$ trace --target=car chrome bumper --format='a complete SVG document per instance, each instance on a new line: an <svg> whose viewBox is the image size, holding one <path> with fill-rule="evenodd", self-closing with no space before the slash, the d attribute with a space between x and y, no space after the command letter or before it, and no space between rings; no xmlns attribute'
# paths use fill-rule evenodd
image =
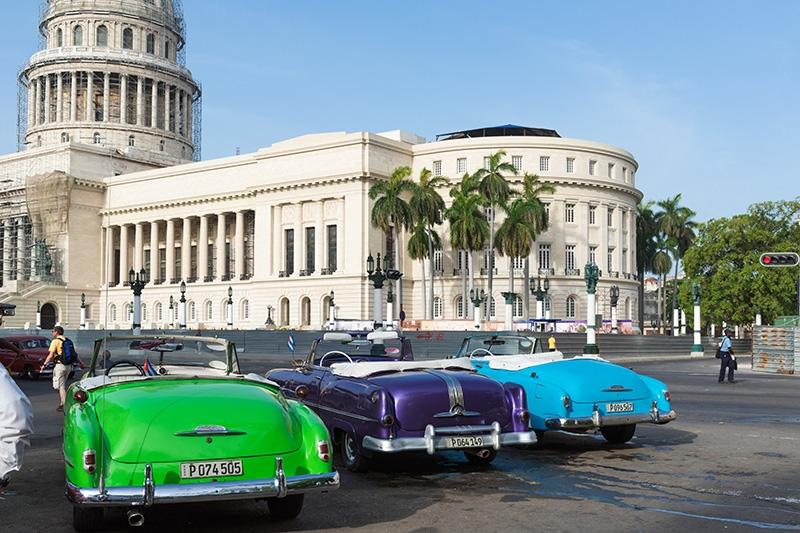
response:
<svg viewBox="0 0 800 533"><path fill-rule="evenodd" d="M545 424L549 430L578 430L591 429L603 427L646 423L665 424L677 418L676 412L672 409L667 413L661 412L655 407L646 413L633 414L627 415L603 415L595 408L591 417L567 418L551 418L545 420Z"/></svg>
<svg viewBox="0 0 800 533"><path fill-rule="evenodd" d="M276 462L275 478L240 481L197 483L182 485L154 485L152 478L152 469L150 465L146 465L144 486L140 487L108 487L103 490L96 488L80 488L68 482L66 488L67 498L74 504L80 506L139 506L148 507L155 504L166 504L213 501L251 499L275 497L280 498L293 494L333 490L339 487L340 481L338 472L293 476L287 477L284 472L281 457Z"/></svg>
<svg viewBox="0 0 800 533"><path fill-rule="evenodd" d="M390 453L409 451L425 450L428 454L432 454L437 450L461 450L468 449L472 447L450 447L447 438L457 436L479 436L488 440L482 448L490 447L496 450L502 445L529 444L537 443L535 431L502 433L499 423L495 422L491 425L481 425L442 427L426 426L424 437L414 437L387 439L381 439L370 436L364 436L362 443L363 448L377 452Z"/></svg>

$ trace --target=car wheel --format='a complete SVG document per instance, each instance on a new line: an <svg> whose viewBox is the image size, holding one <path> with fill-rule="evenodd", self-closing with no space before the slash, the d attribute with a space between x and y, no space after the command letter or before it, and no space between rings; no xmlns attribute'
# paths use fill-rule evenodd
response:
<svg viewBox="0 0 800 533"><path fill-rule="evenodd" d="M85 508L74 506L73 509L73 528L79 532L90 532L102 530L104 514L102 508Z"/></svg>
<svg viewBox="0 0 800 533"><path fill-rule="evenodd" d="M294 495L290 495L283 498L269 498L267 502L270 514L274 519L281 520L287 520L292 519L298 516L303 506L304 494L296 494Z"/></svg>
<svg viewBox="0 0 800 533"><path fill-rule="evenodd" d="M341 445L341 453L346 466L350 471L357 472L363 472L367 470L369 466L369 458L365 457L361 452L353 434L349 432L342 432Z"/></svg>
<svg viewBox="0 0 800 533"><path fill-rule="evenodd" d="M614 426L602 427L601 432L605 439L612 444L622 444L628 442L633 438L637 424L630 424L628 425Z"/></svg>
<svg viewBox="0 0 800 533"><path fill-rule="evenodd" d="M474 465L485 466L490 464L496 457L497 451L491 448L486 448L475 451L464 451L465 456L470 463Z"/></svg>

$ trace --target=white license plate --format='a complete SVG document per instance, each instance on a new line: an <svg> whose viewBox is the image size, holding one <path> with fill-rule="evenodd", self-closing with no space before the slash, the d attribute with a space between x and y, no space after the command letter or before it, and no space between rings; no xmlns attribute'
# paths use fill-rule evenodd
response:
<svg viewBox="0 0 800 533"><path fill-rule="evenodd" d="M480 436L460 436L458 437L447 437L446 444L448 448L459 448L482 447L486 446L484 437Z"/></svg>
<svg viewBox="0 0 800 533"><path fill-rule="evenodd" d="M617 403L610 403L606 404L606 413L618 413L631 412L634 410L634 406L632 402L619 402Z"/></svg>
<svg viewBox="0 0 800 533"><path fill-rule="evenodd" d="M239 476L243 474L242 460L230 460L228 461L194 462L190 463L181 463L180 467L181 471L181 478L185 479L196 478L209 478Z"/></svg>

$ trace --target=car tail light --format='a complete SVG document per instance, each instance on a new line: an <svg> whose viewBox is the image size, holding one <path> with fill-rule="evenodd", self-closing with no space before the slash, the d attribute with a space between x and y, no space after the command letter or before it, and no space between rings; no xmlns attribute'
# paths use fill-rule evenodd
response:
<svg viewBox="0 0 800 533"><path fill-rule="evenodd" d="M568 395L564 395L562 398L562 402L564 406L566 409L570 409L572 404L571 399Z"/></svg>
<svg viewBox="0 0 800 533"><path fill-rule="evenodd" d="M393 426L394 422L394 418L392 415L388 414L384 416L383 416L381 420L381 424L387 427Z"/></svg>
<svg viewBox="0 0 800 533"><path fill-rule="evenodd" d="M93 449L89 449L84 451L83 456L83 466L85 470L91 474L95 472L96 466L96 454Z"/></svg>
<svg viewBox="0 0 800 533"><path fill-rule="evenodd" d="M81 404L85 403L88 399L88 397L87 393L83 390L78 389L74 394L73 396L74 400L78 403Z"/></svg>
<svg viewBox="0 0 800 533"><path fill-rule="evenodd" d="M329 443L326 441L318 441L318 455L320 459L326 462L330 461L330 454Z"/></svg>
<svg viewBox="0 0 800 533"><path fill-rule="evenodd" d="M671 401L671 395L669 391L670 390L664 390L663 393L664 397L667 401Z"/></svg>
<svg viewBox="0 0 800 533"><path fill-rule="evenodd" d="M522 410L518 411L518 415L520 419L524 422L526 422L530 420L530 412L527 410Z"/></svg>

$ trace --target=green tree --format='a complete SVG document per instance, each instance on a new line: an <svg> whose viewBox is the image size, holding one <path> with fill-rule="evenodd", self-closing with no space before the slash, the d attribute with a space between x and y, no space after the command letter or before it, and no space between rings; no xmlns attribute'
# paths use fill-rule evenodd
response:
<svg viewBox="0 0 800 533"><path fill-rule="evenodd" d="M683 257L695 238L695 230L697 225L693 218L696 214L693 210L680 205L682 195L679 193L673 197L658 202L658 206L663 210L657 214L660 230L673 242L671 247L674 260L674 269L673 286L678 287L677 277L679 266ZM671 315L676 308L676 291L672 291Z"/></svg>
<svg viewBox="0 0 800 533"><path fill-rule="evenodd" d="M760 266L760 254L769 251L800 251L800 198L792 201L765 202L751 205L747 213L725 218L713 219L699 226L696 239L684 258L688 281L701 283L702 291L701 304L705 323L749 325L753 322L757 309L761 311L764 323L772 323L778 315L796 315L798 268L769 268ZM684 283L680 291L681 305L687 307L691 306L690 283Z"/></svg>
<svg viewBox="0 0 800 533"><path fill-rule="evenodd" d="M636 265L639 282L639 295L638 318L639 326L644 332L644 282L645 272L653 272L653 261L657 252L656 243L656 238L659 230L655 214L653 210L653 201L641 202L637 205L637 218L636 222L637 232Z"/></svg>
<svg viewBox="0 0 800 533"><path fill-rule="evenodd" d="M423 224L427 228L428 238L428 253L430 282L428 300L428 306L426 306L426 318L433 318L434 270L433 266L434 244L435 239L440 241L439 235L435 233L434 226L442 224L442 217L445 207L445 203L437 189L448 186L449 182L445 176L434 176L429 169L423 168L420 173L419 179L413 188L409 203L415 222Z"/></svg>
<svg viewBox="0 0 800 533"><path fill-rule="evenodd" d="M422 267L422 284L423 300L426 293L426 276L425 259L429 258L432 254L431 249L431 242L433 249L437 250L441 249L441 241L439 235L436 233L431 234L425 220L419 220L414 226L408 241L407 249L409 257L413 260L420 260Z"/></svg>
<svg viewBox="0 0 800 533"><path fill-rule="evenodd" d="M497 231L495 245L500 254L508 257L509 277L508 292L514 293L513 259L517 257L527 257L530 253L531 247L536 235L532 218L532 206L522 198L517 198L506 208L506 217Z"/></svg>
<svg viewBox="0 0 800 533"><path fill-rule="evenodd" d="M492 297L494 268L494 240L496 212L497 207L505 208L509 199L512 195L512 190L503 173L517 175L517 170L513 165L502 160L506 155L505 150L500 150L488 156L485 166L474 173L479 182L479 190L486 200L488 205L491 209L490 214L489 255L490 259L488 267L488 293L490 298ZM490 318L490 306L486 305L486 320Z"/></svg>

